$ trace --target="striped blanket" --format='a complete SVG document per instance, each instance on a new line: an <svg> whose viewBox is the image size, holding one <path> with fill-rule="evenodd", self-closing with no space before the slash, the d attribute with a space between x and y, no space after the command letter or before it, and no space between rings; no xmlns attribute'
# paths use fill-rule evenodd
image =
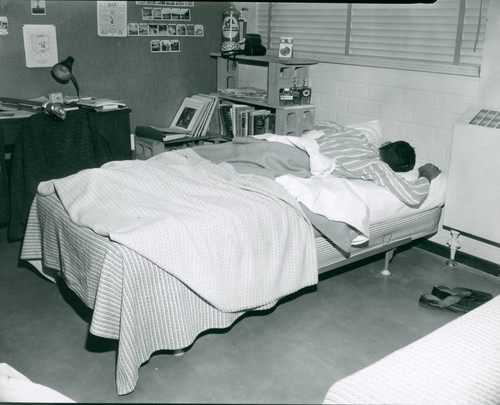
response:
<svg viewBox="0 0 500 405"><path fill-rule="evenodd" d="M185 150L161 154L146 161L131 161L111 162L98 169L89 169L68 177L41 183L38 190L41 195L57 194L72 221L129 248L176 277L221 311L234 312L260 307L307 286L317 283L317 261L312 227L295 200L281 187L272 180L259 176L237 174L231 166L225 163L217 165L199 157L194 151Z"/></svg>

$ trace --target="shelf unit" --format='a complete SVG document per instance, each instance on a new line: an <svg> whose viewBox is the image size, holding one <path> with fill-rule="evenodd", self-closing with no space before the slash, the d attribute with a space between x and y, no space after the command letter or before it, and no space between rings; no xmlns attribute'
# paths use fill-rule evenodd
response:
<svg viewBox="0 0 500 405"><path fill-rule="evenodd" d="M238 56L227 59L222 57L220 53L211 53L210 56L217 59L217 89L238 88L239 78L239 67L241 63L250 65L267 67L267 100L263 101L249 98L234 97L217 95L221 99L268 109L275 113L275 134L299 136L314 127L315 106L311 104L286 106L279 104L279 93L282 88L292 88L295 77L301 82L305 78L309 77L309 66L317 64L315 60L287 59L269 56Z"/></svg>

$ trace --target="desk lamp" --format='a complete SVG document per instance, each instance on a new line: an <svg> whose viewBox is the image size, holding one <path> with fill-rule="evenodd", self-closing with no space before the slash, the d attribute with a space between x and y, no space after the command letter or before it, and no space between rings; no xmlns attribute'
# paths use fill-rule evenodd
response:
<svg viewBox="0 0 500 405"><path fill-rule="evenodd" d="M51 74L54 80L62 84L67 84L71 80L76 90L79 102L81 101L81 97L79 88L78 84L76 80L72 74L72 66L74 61L73 57L69 56L64 60L56 64L52 67Z"/></svg>

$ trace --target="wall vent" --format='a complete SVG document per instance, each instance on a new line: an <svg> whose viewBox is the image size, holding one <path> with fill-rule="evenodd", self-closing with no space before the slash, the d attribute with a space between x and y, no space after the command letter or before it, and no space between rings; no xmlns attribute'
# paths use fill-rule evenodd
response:
<svg viewBox="0 0 500 405"><path fill-rule="evenodd" d="M500 111L498 111L487 109L481 109L468 124L500 129Z"/></svg>

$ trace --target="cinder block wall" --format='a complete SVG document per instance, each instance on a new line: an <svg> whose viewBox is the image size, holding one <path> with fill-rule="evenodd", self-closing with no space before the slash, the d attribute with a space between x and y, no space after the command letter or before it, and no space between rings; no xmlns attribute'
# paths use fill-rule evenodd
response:
<svg viewBox="0 0 500 405"><path fill-rule="evenodd" d="M431 161L447 173L449 165L453 128L453 124L470 105L478 104L500 109L500 2L490 1L489 6L486 40L483 53L484 60L479 78L444 74L424 73L404 70L361 67L337 64L319 64L310 68L313 92L312 102L316 105L316 121L325 120L333 120L343 124L349 124L376 119L380 120L384 134L390 139L402 139L411 143L416 149L418 160L424 162ZM500 247L462 236L460 240L463 252L500 264ZM242 85L265 86L266 77L262 69L248 68L242 67ZM449 232L441 227L439 232L430 240L445 245L450 238ZM256 32L253 23L251 7L249 14L249 32Z"/></svg>

